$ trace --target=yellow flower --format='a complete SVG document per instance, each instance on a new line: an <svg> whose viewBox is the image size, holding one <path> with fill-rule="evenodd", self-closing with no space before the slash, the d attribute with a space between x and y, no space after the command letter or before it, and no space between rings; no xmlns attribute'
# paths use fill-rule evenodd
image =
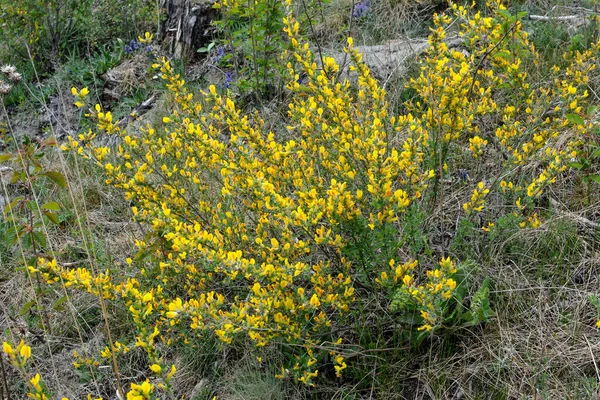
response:
<svg viewBox="0 0 600 400"><path fill-rule="evenodd" d="M310 304L314 306L315 307L319 307L321 303L317 295L315 294L313 294L310 300Z"/></svg>
<svg viewBox="0 0 600 400"><path fill-rule="evenodd" d="M32 378L31 377L30 383L34 388L37 392L42 392L42 389L39 383L41 378L39 373Z"/></svg>
<svg viewBox="0 0 600 400"><path fill-rule="evenodd" d="M30 346L26 345L23 345L20 350L20 354L23 359L26 360L31 357L31 350Z"/></svg>
<svg viewBox="0 0 600 400"><path fill-rule="evenodd" d="M144 37L138 36L138 42L146 44L151 43L153 36L151 33L147 32L145 32Z"/></svg>
<svg viewBox="0 0 600 400"><path fill-rule="evenodd" d="M153 296L152 292L148 292L143 296L142 300L144 303L148 303L152 301L153 300Z"/></svg>
<svg viewBox="0 0 600 400"><path fill-rule="evenodd" d="M151 371L155 373L155 374L159 374L162 370L162 367L160 365L156 364L152 364L150 367Z"/></svg>
<svg viewBox="0 0 600 400"><path fill-rule="evenodd" d="M9 356L14 354L14 351L11 345L7 342L3 342L3 352Z"/></svg>
<svg viewBox="0 0 600 400"><path fill-rule="evenodd" d="M173 377L177 370L175 366L176 365L172 365L171 369L167 376L167 379L171 379Z"/></svg>
<svg viewBox="0 0 600 400"><path fill-rule="evenodd" d="M154 385L147 380L141 384L137 384L133 383L131 385L131 390L127 394L127 400L149 400L151 395L154 391Z"/></svg>

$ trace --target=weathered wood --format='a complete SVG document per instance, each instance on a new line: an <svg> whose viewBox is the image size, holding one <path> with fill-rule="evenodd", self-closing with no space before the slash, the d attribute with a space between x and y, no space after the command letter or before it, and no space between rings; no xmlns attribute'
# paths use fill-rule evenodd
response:
<svg viewBox="0 0 600 400"><path fill-rule="evenodd" d="M212 22L218 18L218 11L212 7L216 0L162 0L161 7L165 12L166 17L161 26L161 37L164 43L168 44L170 54L177 58L184 59L188 59L194 56L198 48L205 46L213 40L215 31Z"/></svg>
<svg viewBox="0 0 600 400"><path fill-rule="evenodd" d="M393 74L404 75L407 67L407 61L411 60L423 53L430 47L427 38L420 38L411 40L393 40L381 45L367 46L356 46L357 51L363 55L363 60L370 69L374 76L384 82ZM330 52L324 49L324 54L327 54L334 58L340 67L342 76L347 76L349 73L350 58L344 52ZM459 47L462 43L461 38L450 38L446 42L449 47Z"/></svg>
<svg viewBox="0 0 600 400"><path fill-rule="evenodd" d="M125 61L100 76L105 81L101 97L101 101L104 108L110 109L113 103L120 101L123 97L129 95L138 83L143 80L147 73L147 65L146 54L139 53L132 58Z"/></svg>

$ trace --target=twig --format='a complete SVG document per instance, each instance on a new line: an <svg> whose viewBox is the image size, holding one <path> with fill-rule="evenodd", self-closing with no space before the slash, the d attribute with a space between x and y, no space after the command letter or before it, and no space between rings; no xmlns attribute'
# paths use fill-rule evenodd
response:
<svg viewBox="0 0 600 400"><path fill-rule="evenodd" d="M352 0L352 5L350 13L350 18L347 37L350 37L352 28L352 24L353 20L355 5L355 0ZM348 53L344 51L344 56L342 64L340 67L336 80L338 80L345 69L347 60L347 57Z"/></svg>
<svg viewBox="0 0 600 400"><path fill-rule="evenodd" d="M528 19L536 21L570 21L584 19L586 18L578 15L560 16L552 17L548 16L534 15L530 15L529 14Z"/></svg>
<svg viewBox="0 0 600 400"><path fill-rule="evenodd" d="M588 346L592 359L595 369L598 380L599 383L600 381L600 372L593 353L592 347L585 334L583 336Z"/></svg>
<svg viewBox="0 0 600 400"><path fill-rule="evenodd" d="M2 385L6 388L6 392L7 400L11 400L10 390L8 386L6 375L6 371L4 365L3 358L3 354L0 354L0 368L2 375L3 380Z"/></svg>
<svg viewBox="0 0 600 400"><path fill-rule="evenodd" d="M316 33L313 26L312 20L308 12L308 11L305 0L302 0L303 9L308 21L311 32L316 41L317 49L322 68L324 69L324 65L322 51L321 46L318 40L317 41Z"/></svg>
<svg viewBox="0 0 600 400"><path fill-rule="evenodd" d="M148 99L144 101L138 106L128 115L124 117L116 123L116 126L121 126L139 117L152 108L152 106L156 100L156 95L152 94Z"/></svg>
<svg viewBox="0 0 600 400"><path fill-rule="evenodd" d="M512 33L517 25L517 21L515 21L509 30L505 32L498 42L490 49L485 53L477 65L473 72L472 81L467 96L471 96L474 85L477 73L481 67L483 63L487 58L504 40L508 35Z"/></svg>

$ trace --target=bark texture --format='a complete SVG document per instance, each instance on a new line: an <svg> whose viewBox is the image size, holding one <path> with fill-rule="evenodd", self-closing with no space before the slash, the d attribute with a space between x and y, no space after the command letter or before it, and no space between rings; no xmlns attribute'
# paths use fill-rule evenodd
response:
<svg viewBox="0 0 600 400"><path fill-rule="evenodd" d="M164 43L168 45L169 51L174 57L182 59L190 59L195 55L198 48L205 46L210 43L213 39L215 31L212 25L212 21L218 18L218 10L213 8L214 0L161 0L161 7L164 11L166 17L161 26L161 37Z"/></svg>

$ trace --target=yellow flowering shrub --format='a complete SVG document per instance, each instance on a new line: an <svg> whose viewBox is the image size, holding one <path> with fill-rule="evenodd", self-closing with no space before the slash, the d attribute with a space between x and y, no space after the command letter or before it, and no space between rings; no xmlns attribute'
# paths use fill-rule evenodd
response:
<svg viewBox="0 0 600 400"><path fill-rule="evenodd" d="M425 167L417 143L408 140L396 150L389 141L400 134L397 118L389 116L384 93L349 40L347 50L359 77L357 92L348 81L337 82L338 64L326 57L324 68L319 70L307 45L299 43L299 24L290 17L284 20L290 43L288 70L290 77L289 91L299 93L289 104L289 118L284 132L263 132L264 123L258 114L243 115L232 100L219 94L214 86L197 101L167 60L157 65L176 106L170 115L163 117L164 129L146 128L138 135L129 134L113 123L112 116L96 106L91 112L99 130L123 138L114 158L110 148L91 147L92 131L70 139L69 147L96 160L105 169L107 183L125 191L136 220L152 227L152 233L137 243L139 264L144 265L138 276L122 282L111 280L109 271L95 276L84 269L64 270L54 260L42 261L41 271L47 283L63 279L67 284L110 299L123 298L138 329L136 346L147 349L154 374L162 371L157 345L212 333L226 345L243 333L259 347L278 342L302 346L305 350L288 365L299 381L309 384L318 375L317 362L326 355L331 356L338 376L345 367L342 343L352 336L335 333L345 324L352 326L350 307L377 292L393 258L378 265L365 261L366 252L355 249L381 234L395 231L410 203L420 199L434 173ZM415 296L449 298L454 287L450 278L453 268L436 271L436 280L443 279L444 291L431 285L415 287ZM412 274L417 261L407 260L407 266L392 270L394 284L401 287L409 277L412 286L417 280ZM306 84L299 84L299 70L308 75ZM76 90L78 107L83 101L82 91ZM429 329L434 322L432 317L424 319Z"/></svg>
<svg viewBox="0 0 600 400"><path fill-rule="evenodd" d="M364 325L352 310L417 310L418 329L427 334L448 324L446 311L457 286L455 261L403 250L410 234L407 223L415 210L434 211L448 189L441 178L464 163L478 183L452 212L466 219L483 210L490 193L513 192L523 226L537 227L542 223L530 204L552 183L581 148L592 121L587 111L586 75L595 67L598 44L588 51L565 55L568 66L557 71L551 88L531 80L522 63L540 61L520 23L495 2L496 16L488 17L454 5L450 15L437 15L419 76L408 84L418 95L405 115L390 115L385 94L349 38L346 49L357 84L338 79L341 69L332 58L324 57L321 68L299 34L299 24L290 14L283 20L290 47L283 57L287 64L290 100L283 128L268 132L260 113L244 113L232 99L212 86L199 98L188 91L185 82L166 59L156 64L174 105L160 127L148 127L132 134L113 122L112 115L97 105L89 111L99 131L121 138L116 148L94 146L95 131L83 133L64 146L98 162L106 176L106 183L120 189L130 203L134 219L150 230L136 245L139 249L130 278L118 278L110 271L95 274L83 268L65 269L52 260L40 260L39 270L47 282L65 281L65 285L124 303L137 329L135 345L148 351L148 374L166 391L176 368L166 366L159 348L177 343L187 344L211 334L227 345L244 336L259 349L272 343L296 349L279 376L293 374L301 383L312 384L323 364L330 363L339 377L347 367L348 344L356 345ZM455 18L464 48L450 48L445 40L445 31ZM497 162L498 176L487 176L481 166L484 153ZM148 398L156 387L149 381L132 389L134 398ZM84 106L86 92L74 90L78 107ZM102 354L106 357L118 349L112 344ZM419 265L439 265L424 272ZM394 314L380 316L393 322ZM485 230L495 229L491 221ZM568 132L567 141L559 141Z"/></svg>
<svg viewBox="0 0 600 400"><path fill-rule="evenodd" d="M472 157L468 174L478 180L470 199L462 204L466 215L483 210L487 196L495 191L512 192L517 200L518 211L514 215L527 225L539 227L539 215L534 215L533 200L541 196L548 185L553 183L569 164L590 151L590 133L593 128L594 107L590 107L588 88L589 74L597 68L599 43L593 43L587 51L565 51L563 65L553 67L547 80L535 80L526 68L541 68L541 57L531 42L518 17L508 12L499 0L488 1L488 6L495 11L495 16L486 17L465 7L453 5L451 14L434 16L435 26L429 38L430 47L422 63L420 75L411 81L410 87L417 93L417 100L407 105L410 112L400 118L409 135L418 138L423 144L424 157L436 171L435 184L436 193L451 190L438 185L445 172L465 168L465 158ZM462 41L460 46L449 46L446 37L446 27L452 23L458 24L458 36Z"/></svg>

